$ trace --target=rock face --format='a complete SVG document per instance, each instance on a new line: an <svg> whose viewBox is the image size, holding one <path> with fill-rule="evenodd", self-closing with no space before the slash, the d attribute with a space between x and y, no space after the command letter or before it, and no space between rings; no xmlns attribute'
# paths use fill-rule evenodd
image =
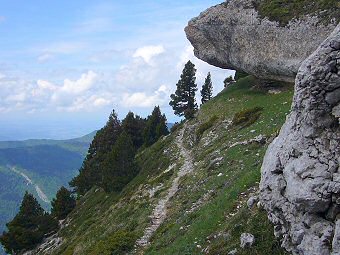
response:
<svg viewBox="0 0 340 255"><path fill-rule="evenodd" d="M249 248L253 245L255 241L255 237L252 234L248 233L242 233L240 239L240 247L244 249L245 248Z"/></svg>
<svg viewBox="0 0 340 255"><path fill-rule="evenodd" d="M260 203L268 213L268 217L275 224L274 233L283 240L282 245L290 252L297 255L340 255L340 109L340 25L330 24L326 26L317 23L317 18L307 17L301 21L291 21L285 28L266 19L260 19L250 0L231 0L209 9L191 21L186 29L187 36L195 48L195 55L206 62L219 67L242 70L261 78L288 81L295 81L295 93L291 112L279 135L269 147L263 162L260 189Z"/></svg>
<svg viewBox="0 0 340 255"><path fill-rule="evenodd" d="M209 9L204 12L198 17L191 20L185 30L188 38L194 47L196 56L204 61L216 66L229 69L241 70L258 77L262 79L269 79L293 82L301 63L309 56L334 29L336 25L332 24L325 26L318 23L317 17L307 17L302 21L291 21L286 27L281 27L278 22L273 22L266 19L259 18L258 14L253 5L253 0L230 0Z"/></svg>
<svg viewBox="0 0 340 255"><path fill-rule="evenodd" d="M262 176L260 186L260 196L261 202L269 215L269 219L275 224L275 235L282 238L284 247L293 254L318 255L340 254L340 135L339 119L340 91L340 23L334 31L308 59L303 62L296 77L295 94L291 112L279 135L268 148L262 167Z"/></svg>

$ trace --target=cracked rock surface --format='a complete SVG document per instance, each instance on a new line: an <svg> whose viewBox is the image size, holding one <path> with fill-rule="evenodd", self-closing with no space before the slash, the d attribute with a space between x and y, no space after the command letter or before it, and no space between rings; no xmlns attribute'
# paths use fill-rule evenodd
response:
<svg viewBox="0 0 340 255"><path fill-rule="evenodd" d="M340 88L340 23L331 34L312 55L305 60L301 66L297 75L295 85L295 93L291 112L279 135L268 148L262 167L262 173L260 187L260 199L262 204L267 211L270 219L275 225L275 235L282 238L284 247L293 254L318 255L340 255L340 249L340 131L339 122Z"/></svg>
<svg viewBox="0 0 340 255"><path fill-rule="evenodd" d="M326 26L318 22L318 17L306 17L302 20L291 21L287 26L283 27L279 26L278 22L269 21L267 18L263 19L259 18L258 14L253 5L254 0L230 0L218 5L210 8L195 18L191 20L185 30L188 38L194 47L196 56L206 62L215 66L228 69L241 70L253 75L262 79L287 81L293 83L298 70L301 64L327 37L334 29L337 24L330 24Z"/></svg>

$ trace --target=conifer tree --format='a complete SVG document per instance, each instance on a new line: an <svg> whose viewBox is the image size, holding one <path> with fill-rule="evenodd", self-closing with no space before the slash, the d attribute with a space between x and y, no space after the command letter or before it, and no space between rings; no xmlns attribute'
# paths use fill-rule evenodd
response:
<svg viewBox="0 0 340 255"><path fill-rule="evenodd" d="M93 140L89 148L88 153L79 171L79 174L70 181L70 186L74 188L75 192L79 195L83 195L95 185L100 185L102 178L102 164L105 159L107 154L111 151L115 144L122 130L120 122L115 111L113 110L106 124L102 129L98 131Z"/></svg>
<svg viewBox="0 0 340 255"><path fill-rule="evenodd" d="M52 206L51 214L59 220L65 219L69 213L73 210L76 205L76 203L75 199L70 191L64 187L61 187L58 191L56 195L56 198L52 200L51 204Z"/></svg>
<svg viewBox="0 0 340 255"><path fill-rule="evenodd" d="M137 115L136 116L133 112L129 112L125 118L122 122L122 129L128 133L129 134L136 149L140 148L143 145L144 141L143 136L143 132L146 126L146 120Z"/></svg>
<svg viewBox="0 0 340 255"><path fill-rule="evenodd" d="M203 87L202 85L201 96L201 103L203 104L210 100L212 97L212 83L211 76L210 72L209 72L206 78Z"/></svg>
<svg viewBox="0 0 340 255"><path fill-rule="evenodd" d="M190 61L188 61L185 66L180 77L180 79L177 84L177 88L174 94L171 95L171 100L169 104L173 109L175 114L179 116L183 116L187 119L193 118L194 114L197 109L197 105L195 99L195 94L197 90L196 79L195 74L196 76L196 72L195 65Z"/></svg>
<svg viewBox="0 0 340 255"><path fill-rule="evenodd" d="M34 248L37 244L41 242L45 234L49 233L56 230L59 224L48 214L44 211L34 196L26 192L25 194L18 213L11 222L6 224L8 231L3 233L0 237L0 241L3 246L8 253L15 254Z"/></svg>
<svg viewBox="0 0 340 255"><path fill-rule="evenodd" d="M102 187L108 192L120 192L124 187L127 184L135 177L138 172L138 166L135 161L135 150L132 139L126 131L123 131L120 135L112 151L108 154L106 159L103 165L103 174Z"/></svg>
<svg viewBox="0 0 340 255"><path fill-rule="evenodd" d="M144 131L144 144L146 147L150 146L158 140L161 136L169 134L169 132L166 124L167 122L166 116L164 114L162 115L161 111L159 106L156 106L153 110L152 114L147 118L146 127Z"/></svg>

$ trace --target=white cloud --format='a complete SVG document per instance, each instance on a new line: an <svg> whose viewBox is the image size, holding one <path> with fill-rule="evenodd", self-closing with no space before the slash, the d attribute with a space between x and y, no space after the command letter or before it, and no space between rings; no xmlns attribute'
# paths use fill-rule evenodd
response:
<svg viewBox="0 0 340 255"><path fill-rule="evenodd" d="M131 107L137 107L141 108L146 107L152 107L156 105L163 105L165 101L166 101L168 96L167 91L168 93L168 88L164 85L163 85L158 88L158 90L153 93L149 95L147 93L143 92L138 92L130 94L127 93L123 95L123 106L128 108Z"/></svg>
<svg viewBox="0 0 340 255"><path fill-rule="evenodd" d="M80 75L79 79L66 79L62 82L58 84L44 79L39 79L34 82L8 77L4 80L0 79L0 86L2 89L0 93L0 102L1 112L13 110L23 110L29 113L33 113L37 111L44 111L50 109L65 111L92 111L99 108L105 107L113 103L114 96L107 89L104 83L96 84L100 76L95 72L91 70Z"/></svg>
<svg viewBox="0 0 340 255"><path fill-rule="evenodd" d="M106 98L103 96L93 95L89 97L83 96L77 97L72 103L72 104L65 106L58 106L57 110L62 111L72 112L85 111L92 111L98 108L112 104L112 99Z"/></svg>
<svg viewBox="0 0 340 255"><path fill-rule="evenodd" d="M80 72L79 69L73 69L59 70L55 73L53 78L41 78L35 80L7 77L14 72L4 72L2 80L0 75L0 86L2 90L0 96L0 107L5 111L24 110L28 112L57 110L66 112L97 111L101 109L116 108L119 112L129 110L140 112L148 112L153 106L158 105L166 109L168 115L172 109L168 106L170 94L174 92L184 65L189 59L197 66L197 82L199 90L208 71L212 73L214 92L219 92L223 87L223 79L228 75L228 71L223 70L210 66L194 57L191 46L185 47L180 50L176 47L167 47L166 52L163 46L153 48L148 46L140 48L133 53L125 55L125 60L120 67L104 69L99 67L100 72L94 69ZM67 75L62 81L61 75ZM51 76L45 73L46 77Z"/></svg>
<svg viewBox="0 0 340 255"><path fill-rule="evenodd" d="M21 102L25 101L26 97L26 95L23 91L22 93L11 95L9 95L6 99L6 101L11 102Z"/></svg>
<svg viewBox="0 0 340 255"><path fill-rule="evenodd" d="M155 45L151 45L149 46L145 46L137 49L133 55L134 58L142 58L146 63L151 64L152 64L151 59L152 61L152 58L165 52L163 45L159 45L153 46Z"/></svg>
<svg viewBox="0 0 340 255"><path fill-rule="evenodd" d="M103 98L97 98L93 101L93 105L96 107L100 107L109 105L111 102L110 100Z"/></svg>
<svg viewBox="0 0 340 255"><path fill-rule="evenodd" d="M188 60L192 60L194 57L193 51L193 47L191 45L189 46L188 46L184 49L179 58L179 60L176 66L178 70L179 69L182 69L187 62Z"/></svg>
<svg viewBox="0 0 340 255"><path fill-rule="evenodd" d="M0 74L0 80L4 79L5 77L6 79L6 75L1 73Z"/></svg>
<svg viewBox="0 0 340 255"><path fill-rule="evenodd" d="M57 87L55 85L48 81L44 80L39 80L38 79L37 84L39 88L44 90L47 89L45 90L49 90L53 91L57 89Z"/></svg>
<svg viewBox="0 0 340 255"><path fill-rule="evenodd" d="M90 70L86 73L82 74L80 78L77 80L73 81L69 79L65 79L64 81L64 85L62 86L61 91L63 91L67 93L72 93L77 94L85 91L90 89L94 84L96 81L98 77L98 76L95 72Z"/></svg>
<svg viewBox="0 0 340 255"><path fill-rule="evenodd" d="M49 53L45 53L41 55L38 57L38 62L40 63L44 63L54 58L55 57L51 54Z"/></svg>

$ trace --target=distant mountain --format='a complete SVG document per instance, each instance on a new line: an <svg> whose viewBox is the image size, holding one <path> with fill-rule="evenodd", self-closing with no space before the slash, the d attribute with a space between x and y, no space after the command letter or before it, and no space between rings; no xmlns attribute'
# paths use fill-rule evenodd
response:
<svg viewBox="0 0 340 255"><path fill-rule="evenodd" d="M50 202L55 195L57 190L63 185L67 186L69 181L76 175L87 152L89 146L96 132L95 132L79 138L67 140L47 140L49 139L37 140L15 141L0 142L0 233L5 229L5 224L16 214L21 202L23 195L26 190L34 194L41 204L46 210L50 210ZM2 253L0 246L0 255Z"/></svg>

